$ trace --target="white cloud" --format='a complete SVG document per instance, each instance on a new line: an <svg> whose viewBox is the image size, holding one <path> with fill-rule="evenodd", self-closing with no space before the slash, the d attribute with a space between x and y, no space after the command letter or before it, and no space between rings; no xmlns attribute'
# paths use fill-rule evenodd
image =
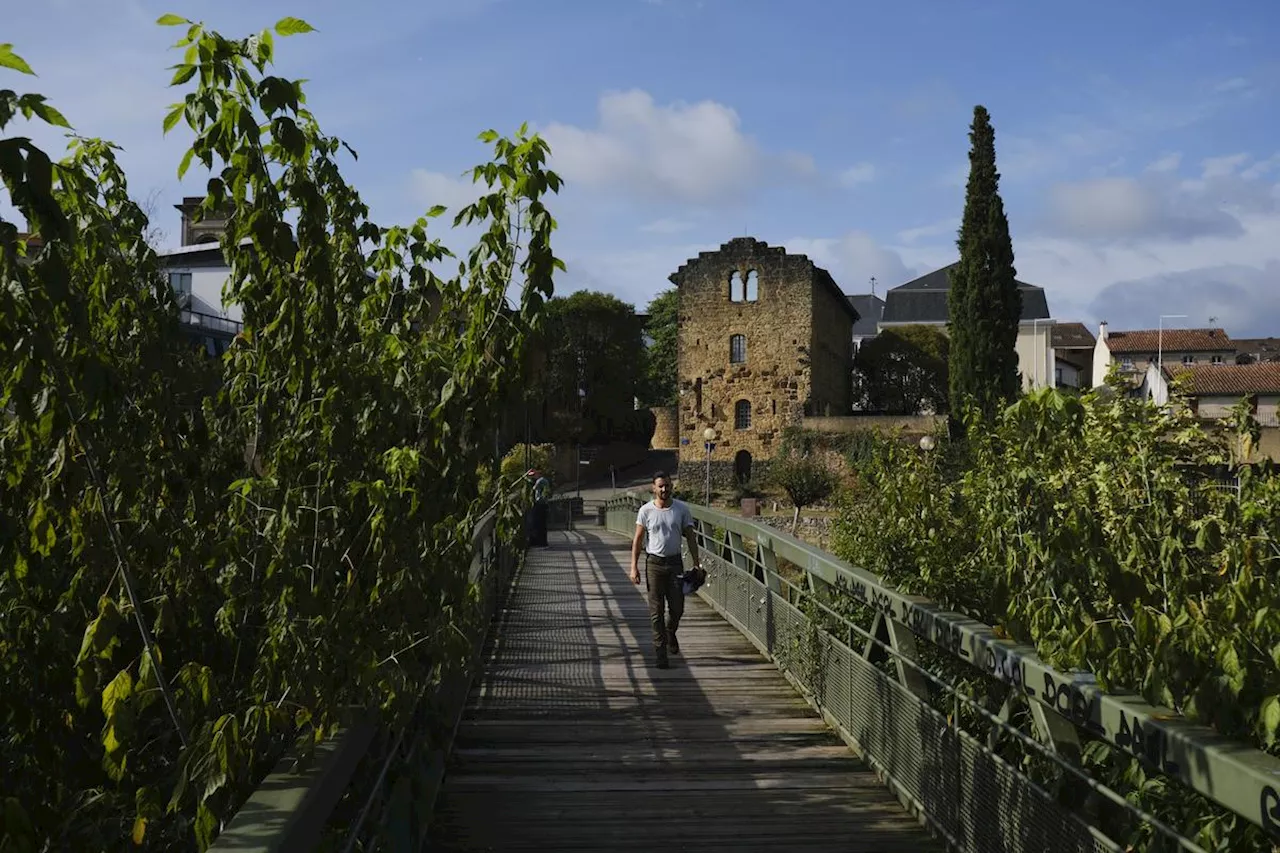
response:
<svg viewBox="0 0 1280 853"><path fill-rule="evenodd" d="M843 171L838 178L840 185L847 188L853 188L875 180L877 173L875 166L867 162L861 162Z"/></svg>
<svg viewBox="0 0 1280 853"><path fill-rule="evenodd" d="M950 218L925 225L903 230L897 233L898 241L905 244L916 244L924 240L949 236L954 237L957 233L959 225L959 218Z"/></svg>
<svg viewBox="0 0 1280 853"><path fill-rule="evenodd" d="M1156 184L1125 177L1113 177L1053 186L1048 194L1048 225L1053 233L1084 239L1124 239L1158 237L1189 240L1205 236L1222 235L1238 236L1242 230L1239 222L1231 213L1204 203L1203 198L1189 198L1181 194L1165 192Z"/></svg>
<svg viewBox="0 0 1280 853"><path fill-rule="evenodd" d="M1264 176L1274 169L1280 166L1280 152L1268 158L1257 161L1241 171L1239 175L1242 179L1249 180L1255 180Z"/></svg>
<svg viewBox="0 0 1280 853"><path fill-rule="evenodd" d="M1012 224L1018 278L1045 287L1053 316L1060 321L1081 320L1092 327L1105 318L1116 328L1154 328L1161 313L1187 313L1189 325L1206 325L1212 317L1236 337L1280 335L1280 184L1272 183L1280 158L1252 162L1233 159L1232 173L1205 180L1180 181L1168 173L1147 173L1136 178L1110 178L1057 187L1049 208L1061 218L1037 223L1015 218ZM956 260L954 218L899 231L893 243L883 243L856 232L843 238L794 239L784 243L789 251L803 252L828 269L847 292L866 292L868 277L876 275L879 292Z"/></svg>
<svg viewBox="0 0 1280 853"><path fill-rule="evenodd" d="M1239 153L1230 155L1204 159L1202 163L1202 179L1207 180L1229 176L1234 174L1246 163L1252 158L1246 153Z"/></svg>
<svg viewBox="0 0 1280 853"><path fill-rule="evenodd" d="M774 157L768 155L742 130L739 116L732 108L714 101L658 105L646 91L634 90L605 94L598 100L599 124L594 130L554 122L541 131L551 146L553 165L570 186L578 184L596 188L620 187L649 198L707 204L741 199L772 172L812 172L812 159L792 153Z"/></svg>
<svg viewBox="0 0 1280 853"><path fill-rule="evenodd" d="M1117 328L1154 326L1162 306L1170 306L1188 317L1184 322L1188 326L1220 326L1236 337L1256 337L1275 336L1280 329L1280 260L1269 260L1258 266L1228 263L1208 267L1157 274L1140 279L1117 282L1105 288L1093 301L1090 309Z"/></svg>
<svg viewBox="0 0 1280 853"><path fill-rule="evenodd" d="M1181 165L1182 155L1175 152L1167 154L1152 162L1146 167L1146 171L1159 173L1176 172Z"/></svg>
<svg viewBox="0 0 1280 853"><path fill-rule="evenodd" d="M435 205L444 205L448 210L447 217L451 223L453 215L489 191L483 183L473 185L468 178L453 177L440 173L418 168L413 170L410 175L410 187L413 198L424 211Z"/></svg>
<svg viewBox="0 0 1280 853"><path fill-rule="evenodd" d="M1223 94L1233 92L1238 92L1247 91L1252 89L1252 84L1248 79L1241 77L1234 77L1217 84L1213 87L1213 92Z"/></svg>
<svg viewBox="0 0 1280 853"><path fill-rule="evenodd" d="M864 293L870 291L870 279L874 277L877 283L877 292L882 294L886 288L902 283L912 277L917 272L907 266L898 252L880 245L871 235L860 231L852 231L839 238L793 238L782 242L788 253L804 254L817 265L828 270L845 293Z"/></svg>
<svg viewBox="0 0 1280 853"><path fill-rule="evenodd" d="M681 265L701 252L718 249L719 243L695 243L691 242L646 249L579 248L571 246L557 247L557 253L565 260L566 272L557 276L556 295L561 296L580 290L587 289L609 293L643 311L657 294L674 286L668 279Z"/></svg>

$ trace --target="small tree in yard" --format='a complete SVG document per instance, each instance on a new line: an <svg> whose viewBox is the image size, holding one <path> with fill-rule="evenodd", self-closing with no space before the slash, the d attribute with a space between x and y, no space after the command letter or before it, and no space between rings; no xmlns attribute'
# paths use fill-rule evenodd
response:
<svg viewBox="0 0 1280 853"><path fill-rule="evenodd" d="M821 502L831 495L837 484L837 477L823 462L811 456L798 454L793 451L776 458L770 466L770 476L774 483L785 491L794 508L792 532L797 532L800 512L802 508Z"/></svg>

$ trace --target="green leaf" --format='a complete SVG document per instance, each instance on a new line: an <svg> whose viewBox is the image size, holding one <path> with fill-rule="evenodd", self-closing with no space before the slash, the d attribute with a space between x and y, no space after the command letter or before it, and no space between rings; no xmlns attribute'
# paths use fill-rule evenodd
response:
<svg viewBox="0 0 1280 853"><path fill-rule="evenodd" d="M178 122L181 119L185 109L185 104L177 104L166 116L163 123L163 132L167 134Z"/></svg>
<svg viewBox="0 0 1280 853"><path fill-rule="evenodd" d="M192 79L198 70L196 65L192 64L184 64L178 66L172 79L170 85L180 85L185 83Z"/></svg>
<svg viewBox="0 0 1280 853"><path fill-rule="evenodd" d="M189 168L195 153L194 149L188 149L180 162L178 169L178 177L181 179L185 174Z"/></svg>
<svg viewBox="0 0 1280 853"><path fill-rule="evenodd" d="M172 13L166 13L156 20L156 24L160 26L176 26L190 23L187 19Z"/></svg>
<svg viewBox="0 0 1280 853"><path fill-rule="evenodd" d="M70 129L71 126L64 116L57 110L43 101L31 104L31 108L34 113L47 123L51 125Z"/></svg>
<svg viewBox="0 0 1280 853"><path fill-rule="evenodd" d="M201 801L198 806L194 829L199 850L204 851L211 845L217 830L217 818L206 802Z"/></svg>
<svg viewBox="0 0 1280 853"><path fill-rule="evenodd" d="M99 615L87 625L82 640L82 644L77 658L77 662L102 654L110 645L120 621L121 617L114 600L104 595L99 602Z"/></svg>
<svg viewBox="0 0 1280 853"><path fill-rule="evenodd" d="M447 208L443 205L434 205L426 214L427 217L437 217L445 213Z"/></svg>
<svg viewBox="0 0 1280 853"><path fill-rule="evenodd" d="M22 73L34 76L34 72L26 62L19 56L12 51L12 44L5 43L0 45L0 67L7 67L18 71Z"/></svg>
<svg viewBox="0 0 1280 853"><path fill-rule="evenodd" d="M1265 743L1269 746L1273 745L1280 734L1280 696L1269 696L1263 702L1260 709L1260 720L1262 732Z"/></svg>
<svg viewBox="0 0 1280 853"><path fill-rule="evenodd" d="M118 703L127 702L133 693L133 680L128 670L121 670L102 692L102 710L104 715L109 721L115 716Z"/></svg>
<svg viewBox="0 0 1280 853"><path fill-rule="evenodd" d="M92 660L85 660L76 664L76 670L75 691L77 704L83 709L87 709L89 704L96 694L98 685L96 668Z"/></svg>
<svg viewBox="0 0 1280 853"><path fill-rule="evenodd" d="M305 21L295 17L285 17L276 23L275 28L276 33L282 36L288 36L306 33L314 31L314 28Z"/></svg>
<svg viewBox="0 0 1280 853"><path fill-rule="evenodd" d="M131 839L134 845L141 846L144 841L148 820L140 815L135 817L131 835Z"/></svg>

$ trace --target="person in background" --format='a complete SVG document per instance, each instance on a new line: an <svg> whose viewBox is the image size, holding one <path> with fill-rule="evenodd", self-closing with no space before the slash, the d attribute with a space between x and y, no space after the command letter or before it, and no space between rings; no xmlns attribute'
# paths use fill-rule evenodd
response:
<svg viewBox="0 0 1280 853"><path fill-rule="evenodd" d="M543 473L535 469L531 469L527 474L533 481L533 503L531 510L529 541L530 547L548 547L548 523L549 501L551 493L551 486L550 482Z"/></svg>
<svg viewBox="0 0 1280 853"><path fill-rule="evenodd" d="M649 609L655 649L655 664L660 669L669 668L669 654L679 654L677 629L684 610L683 567L681 552L681 538L687 540L694 569L700 571L700 555L691 511L684 502L672 499L672 482L662 471L654 474L652 488L654 499L641 507L638 513L631 555L630 580L637 585L640 580L638 564L642 546L645 551L645 567ZM670 612L670 622L666 620L666 610Z"/></svg>

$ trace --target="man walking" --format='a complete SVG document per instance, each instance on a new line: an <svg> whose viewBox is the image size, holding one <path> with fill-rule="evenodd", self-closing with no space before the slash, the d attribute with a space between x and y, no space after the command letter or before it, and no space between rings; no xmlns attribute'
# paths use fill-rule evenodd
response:
<svg viewBox="0 0 1280 853"><path fill-rule="evenodd" d="M681 537L687 540L695 571L700 569L700 556L691 512L685 502L673 500L671 480L662 471L654 474L652 488L654 499L641 507L638 513L631 557L630 580L639 585L640 577L638 565L641 548L645 546L645 566L648 600L656 657L656 666L661 669L669 668L668 653L679 654L679 646L676 633L684 607L684 593L682 579ZM671 614L669 623L665 619L667 609Z"/></svg>

